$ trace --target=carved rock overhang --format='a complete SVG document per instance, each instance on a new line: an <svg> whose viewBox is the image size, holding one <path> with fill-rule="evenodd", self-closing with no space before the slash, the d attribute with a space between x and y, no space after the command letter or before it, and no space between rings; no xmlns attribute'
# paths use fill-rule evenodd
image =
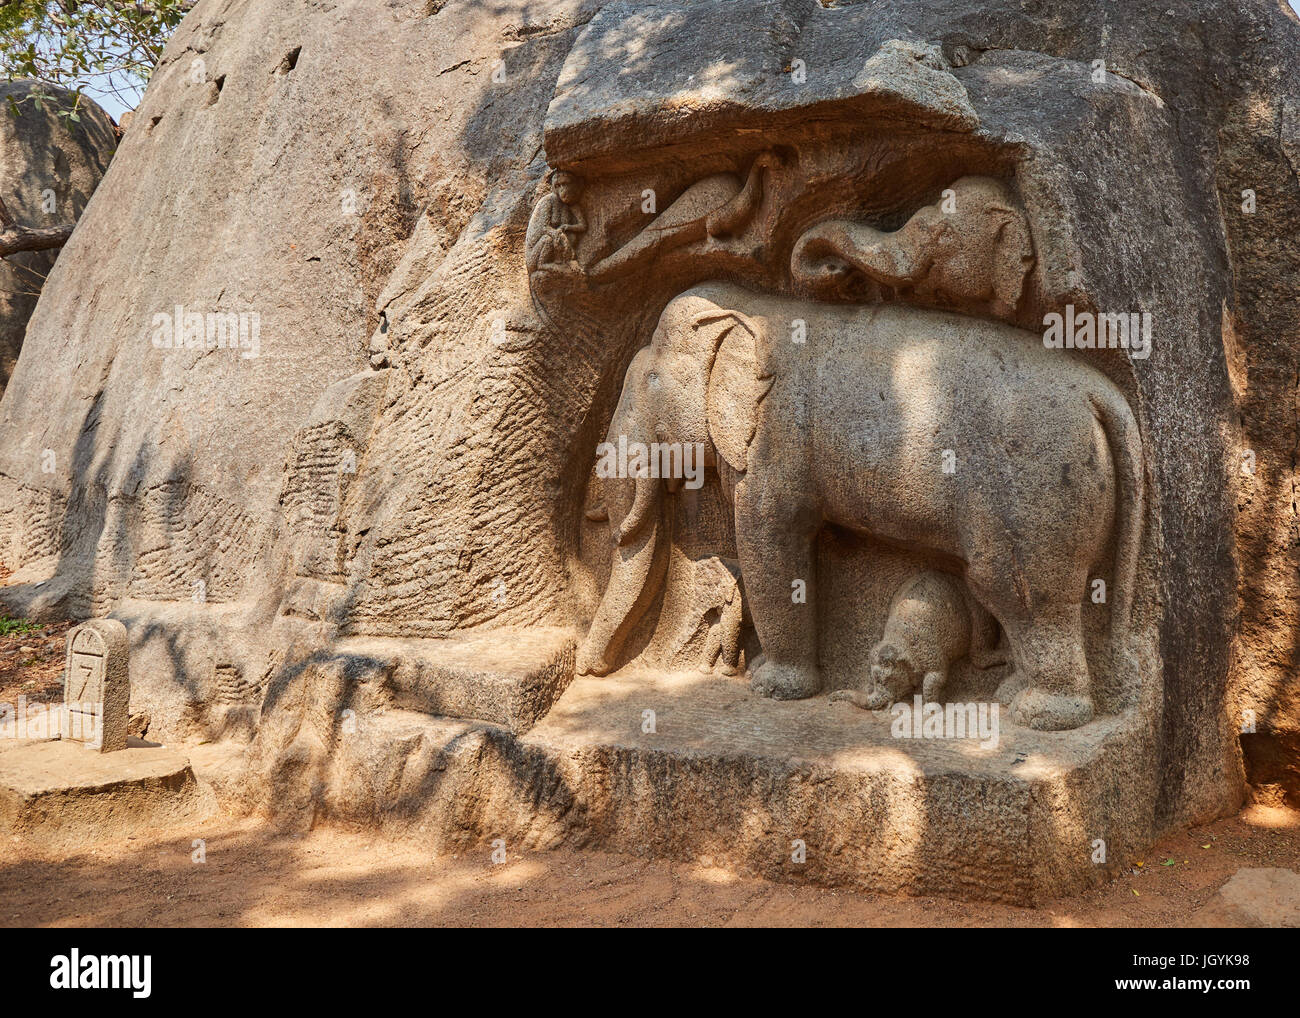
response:
<svg viewBox="0 0 1300 1018"><path fill-rule="evenodd" d="M1100 86L1089 78L1088 65L1047 54L1010 49L973 53L875 19L868 8L824 9L783 0L741 5L715 2L646 5L629 0L606 5L578 35L559 75L543 127L546 162L584 177L595 216L580 261L592 265L635 237L648 221L638 202L646 187L655 190L661 211L696 181L725 172L743 181L761 155L774 152L781 165L771 173L758 212L744 230L665 254L636 284L643 309L707 278L726 278L755 288L794 294L789 261L795 242L806 229L829 218L853 218L890 231L964 175L988 176L1011 181L1029 217L1037 259L1015 325L1041 332L1043 315L1072 303L1080 310L1158 306L1151 264L1115 267L1107 238L1079 213L1068 179L1081 161L1067 150L1089 129L1114 130L1105 144L1140 139L1153 148L1179 144L1174 121L1154 91L1112 74ZM614 288L593 284L573 300L595 318L628 319ZM1136 402L1141 402L1133 365L1123 351L1093 351L1096 362ZM1184 232L1200 224L1169 222L1165 224ZM1137 302L1127 292L1146 288Z"/></svg>
<svg viewBox="0 0 1300 1018"><path fill-rule="evenodd" d="M706 3L655 6L621 3L606 6L578 36L563 66L544 123L544 144L548 165L576 173L585 180L593 221L580 260L590 267L631 241L648 224L639 197L653 190L660 212L696 182L721 173L743 181L765 155L779 162L767 175L757 213L740 230L677 250L656 260L653 280L638 279L644 299L661 306L677 292L705 279L724 278L769 291L793 293L789 257L800 234L825 218L851 218L892 230L958 179L968 174L1013 179L1021 162L1034 158L1027 140L1016 133L983 126L963 80L996 79L998 69L964 66L966 53L949 56L933 42L878 37L862 10L816 11L801 27L792 24L782 2L750 5ZM602 307L620 304L589 292L576 300L599 319ZM1022 325L1042 318L1038 302L1029 300ZM796 53L818 54L809 68Z"/></svg>
<svg viewBox="0 0 1300 1018"><path fill-rule="evenodd" d="M913 49L924 42L887 46L889 38L867 10L806 11L804 24L795 23L789 9L798 6L775 0L741 5L712 2L652 5L625 0L605 5L575 41L557 81L545 124L545 146L553 166L565 162L637 160L639 152L667 150L676 144L702 140L710 145L825 117L869 121L881 112L893 112L936 130L972 131L979 119L960 84L946 73L947 58L917 60Z"/></svg>

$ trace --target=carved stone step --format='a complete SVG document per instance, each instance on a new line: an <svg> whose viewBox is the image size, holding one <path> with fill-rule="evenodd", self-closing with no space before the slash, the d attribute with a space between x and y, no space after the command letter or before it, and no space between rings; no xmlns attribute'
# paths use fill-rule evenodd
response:
<svg viewBox="0 0 1300 1018"><path fill-rule="evenodd" d="M76 743L62 741L30 742L0 754L0 830L27 841L68 846L91 840L120 837L201 816L206 804L191 769L187 755L131 738L127 749L104 755Z"/></svg>

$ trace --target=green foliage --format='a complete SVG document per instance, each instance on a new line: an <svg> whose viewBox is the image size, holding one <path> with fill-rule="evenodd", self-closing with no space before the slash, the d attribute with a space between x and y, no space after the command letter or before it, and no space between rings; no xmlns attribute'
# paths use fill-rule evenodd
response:
<svg viewBox="0 0 1300 1018"><path fill-rule="evenodd" d="M36 625L24 619L15 619L0 615L0 637L15 635L24 635L40 631L45 627Z"/></svg>
<svg viewBox="0 0 1300 1018"><path fill-rule="evenodd" d="M196 0L4 0L0 0L0 74L5 80L30 79L47 88L62 87L76 93L76 102L68 106L52 102L52 96L38 89L28 98L39 110L48 101L61 115L76 123L83 89L95 95L112 94L130 108L150 77L170 34ZM16 104L10 99L11 112L17 112Z"/></svg>

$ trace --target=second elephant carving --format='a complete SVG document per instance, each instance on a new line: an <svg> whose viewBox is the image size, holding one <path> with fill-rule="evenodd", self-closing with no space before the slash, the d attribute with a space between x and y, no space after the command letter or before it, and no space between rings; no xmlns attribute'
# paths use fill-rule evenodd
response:
<svg viewBox="0 0 1300 1018"><path fill-rule="evenodd" d="M967 176L955 181L940 201L917 210L899 230L885 233L853 220L827 220L802 235L792 256L792 275L811 295L824 299L843 299L872 282L897 298L1010 320L1014 318L1024 296L1027 279L1035 261L1029 224L1005 183L990 177Z"/></svg>
<svg viewBox="0 0 1300 1018"><path fill-rule="evenodd" d="M1013 671L1003 684L1016 723L1047 730L1073 729L1094 717L1081 608L1094 570L1110 576L1111 666L1123 661L1144 510L1143 451L1134 415L1117 387L1090 365L1044 348L1039 337L1003 323L899 304L836 305L754 293L718 282L689 289L666 305L650 343L632 359L608 434L611 443L687 444L702 448L734 510L737 553L762 657L753 672L753 689L777 699L800 699L820 693L814 539L827 523L856 531L935 563L960 578L1005 634ZM605 484L613 547L610 579L578 659L579 671L606 673L662 582L669 528L663 502L680 483L645 474ZM807 599L792 597L792 587L802 584Z"/></svg>

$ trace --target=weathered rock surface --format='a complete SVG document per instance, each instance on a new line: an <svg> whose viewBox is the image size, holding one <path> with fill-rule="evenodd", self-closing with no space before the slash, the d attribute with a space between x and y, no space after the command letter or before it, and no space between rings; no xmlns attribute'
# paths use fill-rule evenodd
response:
<svg viewBox="0 0 1300 1018"><path fill-rule="evenodd" d="M200 818L213 804L210 794L200 790L186 755L165 748L138 744L116 753L102 755L70 741L49 741L0 747L0 824L9 835L35 843L54 846L80 846L93 839L134 836L140 832Z"/></svg>
<svg viewBox="0 0 1300 1018"><path fill-rule="evenodd" d="M105 172L118 144L111 120L92 100L83 97L76 122L57 116L58 107L72 108L73 94L60 90L49 90L50 97L39 110L30 100L30 82L0 82L0 177L0 197L14 222L28 228L48 227L77 222ZM58 251L22 252L0 260L0 394L8 383L17 362L27 325L45 282L55 263ZM19 112L15 117L10 111L11 99Z"/></svg>
<svg viewBox="0 0 1300 1018"><path fill-rule="evenodd" d="M597 680L569 682L570 648L595 618L612 569L611 532L629 508L593 477L594 451L614 415L629 364L674 296L711 279L800 300L814 292L791 258L801 238L828 220L890 234L962 179L1002 181L1032 237L1023 287L972 292L876 270L868 252L839 299L900 301L1042 332L1043 315L1066 307L1152 315L1150 357L1115 349L1079 351L1124 397L1141 433L1144 507L1125 656L1105 654L1109 602L1084 602L1082 629L1096 719L1066 732L1025 735L1054 763L1029 799L1008 769L1000 808L980 821L989 832L1032 800L1025 855L960 860L962 784L893 794L918 763L903 745L861 738L870 777L835 775L843 746L827 744L807 781L849 781L864 823L916 825L926 853L862 871L864 885L1025 900L1101 878L1094 842L1133 851L1165 829L1231 811L1243 798L1242 711L1255 711L1246 758L1294 775L1300 597L1295 480L1300 192L1294 165L1300 23L1278 3L1132 2L746 3L565 0L492 6L343 0L324 15L312 3L202 0L172 40L118 157L51 278L0 412L0 557L17 573L4 598L16 610L115 615L129 626L136 675L131 711L151 713L150 737L250 739L247 803L371 817L441 801L446 815L509 798L516 828L548 824L551 790L564 838L600 828L566 811L559 766L516 748L564 724L588 803L619 817L662 776L662 822L692 827L670 851L694 851L706 841L736 772L798 822L829 831L821 799L780 791L791 778L746 743L702 780L689 739L666 758L650 745L613 756ZM823 691L857 686L915 552L828 527L816 540ZM722 600L693 590L697 570L645 557L645 620L621 633L622 657L699 645ZM722 480L667 501L659 523L690 560L737 557L737 529ZM738 685L745 711L773 711L772 753L817 741L823 699L776 706ZM457 648L529 630L510 669L485 652L480 696ZM450 770L470 791L439 799L440 753L474 761L483 743L515 746L496 764ZM411 708L492 719L499 727L447 721L448 748L431 749ZM210 342L206 316L186 345L187 315L242 314L243 345ZM999 676L962 666L953 695L990 700ZM1036 454L1047 427L1005 448L1007 469ZM722 709L682 713L704 745ZM634 842L641 815L612 823L609 843ZM452 641L427 656L388 641ZM654 607L688 605L690 631ZM849 863L819 871L825 881L853 881ZM1005 864L1030 875L1007 892ZM608 794L607 770L628 779Z"/></svg>
<svg viewBox="0 0 1300 1018"><path fill-rule="evenodd" d="M1300 928L1300 876L1291 870L1280 868L1242 868L1193 916L1191 925L1201 927Z"/></svg>

